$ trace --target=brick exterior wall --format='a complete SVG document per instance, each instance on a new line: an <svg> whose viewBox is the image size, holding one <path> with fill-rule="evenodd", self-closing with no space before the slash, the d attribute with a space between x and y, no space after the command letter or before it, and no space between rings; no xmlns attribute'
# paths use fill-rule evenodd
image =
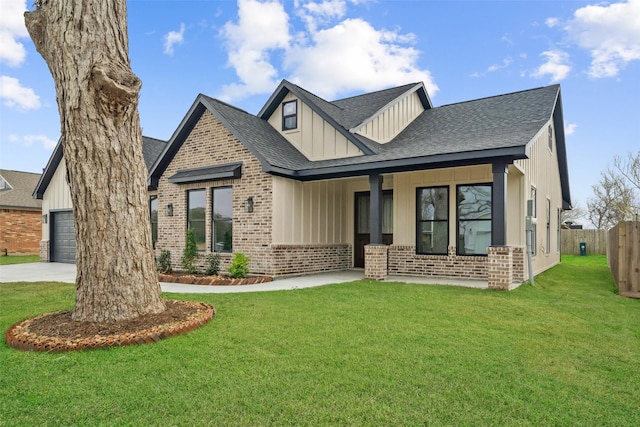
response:
<svg viewBox="0 0 640 427"><path fill-rule="evenodd" d="M488 248L488 285L489 289L507 290L511 289L514 277L513 272L513 247L507 246L492 246Z"/></svg>
<svg viewBox="0 0 640 427"><path fill-rule="evenodd" d="M513 246L513 281L521 283L526 281L527 279L525 276L525 260L526 248L522 246Z"/></svg>
<svg viewBox="0 0 640 427"><path fill-rule="evenodd" d="M347 269L351 267L352 259L352 245L344 244L297 245L276 245L270 246L271 258L271 263L269 268L267 274L274 277L278 276L294 274L303 274L326 271L335 271Z"/></svg>
<svg viewBox="0 0 640 427"><path fill-rule="evenodd" d="M0 210L0 250L4 253L5 247L8 254L38 254L40 250L40 242L42 235L41 212L37 211L6 209Z"/></svg>
<svg viewBox="0 0 640 427"><path fill-rule="evenodd" d="M233 252L243 252L250 260L250 272L264 275L269 269L272 220L272 177L262 171L261 164L229 130L208 111L205 111L159 180L158 191L158 241L155 248L158 255L163 248L171 251L173 269L180 269L180 259L184 248L187 224L187 190L198 189L205 189L206 198L205 203L206 251L202 253L198 264L204 268L206 254L210 252L211 247L212 187L232 187L233 231ZM180 170L230 163L243 161L241 178L236 179L183 184L171 184L167 179ZM254 210L250 214L245 211L244 202L249 197L254 197ZM221 270L226 268L232 255L222 253L221 258ZM167 204L173 204L173 217L167 216L166 209Z"/></svg>
<svg viewBox="0 0 640 427"><path fill-rule="evenodd" d="M378 280L384 280L388 274L388 262L389 246L385 245L365 245L365 270L364 275L365 279Z"/></svg>
<svg viewBox="0 0 640 427"><path fill-rule="evenodd" d="M412 245L405 246L395 245L391 245L389 249L389 274L394 275L409 275L443 277L451 277L475 279L487 279L487 257L481 256L460 256L456 255L456 248L451 245L448 249L448 255L424 255L416 254L416 247Z"/></svg>

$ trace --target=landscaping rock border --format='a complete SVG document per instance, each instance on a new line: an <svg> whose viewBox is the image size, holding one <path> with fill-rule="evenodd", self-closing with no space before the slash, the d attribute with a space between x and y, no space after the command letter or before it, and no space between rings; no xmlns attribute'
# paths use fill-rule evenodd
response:
<svg viewBox="0 0 640 427"><path fill-rule="evenodd" d="M163 324L159 324L147 329L112 335L96 335L89 337L70 338L39 335L30 330L30 326L35 321L50 316L56 315L61 313L48 313L16 323L8 329L5 336L7 344L14 349L29 351L40 351L59 352L110 347L153 343L172 336L189 332L209 322L215 314L215 309L213 305L205 303L188 301L166 300L165 304L185 304L196 310L184 319Z"/></svg>
<svg viewBox="0 0 640 427"><path fill-rule="evenodd" d="M202 276L186 274L167 274L159 273L158 278L159 282L190 284L210 286L233 286L254 284L267 283L272 281L272 278L268 276L252 276L244 278L233 278L225 276Z"/></svg>

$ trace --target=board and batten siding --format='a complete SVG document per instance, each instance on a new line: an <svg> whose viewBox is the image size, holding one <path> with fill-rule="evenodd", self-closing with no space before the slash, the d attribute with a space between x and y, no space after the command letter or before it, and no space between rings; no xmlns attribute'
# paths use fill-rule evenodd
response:
<svg viewBox="0 0 640 427"><path fill-rule="evenodd" d="M62 210L71 210L73 206L70 194L70 189L66 181L66 174L67 174L65 162L62 160L56 170L46 190L42 200L42 214L47 214L50 219L51 211ZM50 230L49 223L42 223L42 240L46 241L50 240Z"/></svg>
<svg viewBox="0 0 640 427"><path fill-rule="evenodd" d="M305 182L301 182L279 177L273 177L273 228L272 243L277 244L341 244L350 242L346 227L347 215L345 207L345 180L340 180Z"/></svg>
<svg viewBox="0 0 640 427"><path fill-rule="evenodd" d="M548 126L553 126L550 120L540 131L528 146L529 159L515 161L516 166L524 172L524 214L526 214L526 201L531 198L531 187L536 187L536 216L537 220L536 245L536 254L533 258L533 266L534 274L538 274L544 271L560 262L560 252L558 248L558 212L562 207L562 196L558 162L555 132L552 132L552 148L549 148ZM550 243L547 249L547 200L550 201Z"/></svg>
<svg viewBox="0 0 640 427"><path fill-rule="evenodd" d="M474 166L401 173L395 175L393 188L394 200L394 236L393 241L394 245L416 245L416 188L426 187L449 186L449 246L456 246L456 186L462 184L468 184L491 183L493 179L491 165Z"/></svg>
<svg viewBox="0 0 640 427"><path fill-rule="evenodd" d="M389 142L394 138L419 115L425 110L416 91L406 96L401 98L379 114L369 120L355 132L361 135L382 144Z"/></svg>
<svg viewBox="0 0 640 427"><path fill-rule="evenodd" d="M362 151L348 140L330 124L294 95L289 93L282 103L297 100L298 129L282 131L282 107L277 108L269 118L268 122L308 159L314 161L351 157L363 155Z"/></svg>

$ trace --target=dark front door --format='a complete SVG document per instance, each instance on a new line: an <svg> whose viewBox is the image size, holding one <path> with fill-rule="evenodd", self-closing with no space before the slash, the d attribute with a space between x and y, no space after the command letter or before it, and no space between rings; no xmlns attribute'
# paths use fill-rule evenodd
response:
<svg viewBox="0 0 640 427"><path fill-rule="evenodd" d="M370 243L370 231L369 227L370 211L370 192L360 192L355 194L355 199L354 254L354 267L364 267L364 246ZM391 190L383 191L382 243L388 245L393 244L393 194Z"/></svg>

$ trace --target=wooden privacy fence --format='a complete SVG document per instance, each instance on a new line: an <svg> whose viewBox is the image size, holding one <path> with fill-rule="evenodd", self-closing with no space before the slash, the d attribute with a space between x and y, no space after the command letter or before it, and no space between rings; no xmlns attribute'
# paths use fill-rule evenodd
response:
<svg viewBox="0 0 640 427"><path fill-rule="evenodd" d="M592 255L596 254L605 255L607 252L607 230L587 229L563 229L561 232L561 253L568 255L580 255L580 243L584 242L586 245L587 255Z"/></svg>
<svg viewBox="0 0 640 427"><path fill-rule="evenodd" d="M640 221L628 221L620 223L608 231L608 248L607 255L608 263L618 290L619 295L636 298L640 298Z"/></svg>

